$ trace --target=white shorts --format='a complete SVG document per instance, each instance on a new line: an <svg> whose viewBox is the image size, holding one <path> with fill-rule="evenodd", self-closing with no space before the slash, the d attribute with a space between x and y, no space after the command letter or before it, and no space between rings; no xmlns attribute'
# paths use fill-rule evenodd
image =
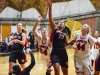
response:
<svg viewBox="0 0 100 75"><path fill-rule="evenodd" d="M52 62L51 64L50 56L47 56L43 54L42 55L41 53L40 58L42 62L43 63L47 66L47 70L51 72L53 69Z"/></svg>
<svg viewBox="0 0 100 75"><path fill-rule="evenodd" d="M99 50L95 49L94 50L90 50L92 51L91 55L91 59L93 60L97 60L96 59L99 54Z"/></svg>
<svg viewBox="0 0 100 75"><path fill-rule="evenodd" d="M74 63L75 67L76 75L93 75L91 69L91 58L89 57L83 59L77 58L79 57L74 56Z"/></svg>

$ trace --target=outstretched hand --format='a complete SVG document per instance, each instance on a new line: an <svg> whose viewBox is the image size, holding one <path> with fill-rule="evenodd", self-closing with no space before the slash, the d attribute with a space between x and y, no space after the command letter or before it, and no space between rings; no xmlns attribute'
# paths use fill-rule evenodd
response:
<svg viewBox="0 0 100 75"><path fill-rule="evenodd" d="M78 50L77 46L76 45L72 45L73 49Z"/></svg>
<svg viewBox="0 0 100 75"><path fill-rule="evenodd" d="M51 0L47 0L47 2L46 2L49 8L50 7L52 6L52 4Z"/></svg>
<svg viewBox="0 0 100 75"><path fill-rule="evenodd" d="M37 20L40 21L41 21L42 17L40 16L39 15Z"/></svg>

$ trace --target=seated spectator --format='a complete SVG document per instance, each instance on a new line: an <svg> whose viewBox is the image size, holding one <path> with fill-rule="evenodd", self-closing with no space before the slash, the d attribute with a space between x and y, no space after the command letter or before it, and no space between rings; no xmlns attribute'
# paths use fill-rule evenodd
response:
<svg viewBox="0 0 100 75"><path fill-rule="evenodd" d="M8 48L7 44L3 41L2 40L2 35L0 33L0 52L8 52Z"/></svg>
<svg viewBox="0 0 100 75"><path fill-rule="evenodd" d="M9 35L4 39L6 40L4 40L7 45L10 41L11 43L11 36ZM10 53L11 49L11 46L8 46L8 50Z"/></svg>

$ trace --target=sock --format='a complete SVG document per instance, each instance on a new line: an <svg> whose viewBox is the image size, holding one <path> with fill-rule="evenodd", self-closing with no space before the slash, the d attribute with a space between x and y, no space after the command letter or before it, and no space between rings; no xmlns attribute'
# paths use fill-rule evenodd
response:
<svg viewBox="0 0 100 75"><path fill-rule="evenodd" d="M9 75L12 75L12 73L9 73Z"/></svg>
<svg viewBox="0 0 100 75"><path fill-rule="evenodd" d="M51 73L47 72L46 71L46 75L51 75Z"/></svg>
<svg viewBox="0 0 100 75"><path fill-rule="evenodd" d="M93 67L94 62L95 61L91 60L92 64Z"/></svg>

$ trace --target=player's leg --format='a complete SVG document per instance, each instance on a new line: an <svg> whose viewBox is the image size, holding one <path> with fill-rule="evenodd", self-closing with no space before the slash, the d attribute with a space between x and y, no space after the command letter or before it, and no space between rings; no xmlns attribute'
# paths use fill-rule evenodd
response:
<svg viewBox="0 0 100 75"><path fill-rule="evenodd" d="M83 72L83 66L81 60L82 59L77 58L79 57L74 56L74 62L76 75L84 75Z"/></svg>
<svg viewBox="0 0 100 75"><path fill-rule="evenodd" d="M59 62L60 64L60 59L58 55L51 55L51 58L54 70L55 75L60 75L60 67Z"/></svg>
<svg viewBox="0 0 100 75"><path fill-rule="evenodd" d="M23 51L22 52L18 52L17 57L18 55L18 61L22 69L26 68L25 67L25 62L24 58L25 60L25 55Z"/></svg>
<svg viewBox="0 0 100 75"><path fill-rule="evenodd" d="M82 59L83 67L84 65L83 69L84 75L93 75L92 69L91 66L91 58L90 57L86 57L88 58Z"/></svg>
<svg viewBox="0 0 100 75"><path fill-rule="evenodd" d="M16 52L11 52L9 59L9 75L12 75L12 70L13 72L12 68L14 64L15 62L16 64Z"/></svg>
<svg viewBox="0 0 100 75"><path fill-rule="evenodd" d="M51 58L47 59L47 66L46 75L51 75L52 69L53 71L53 66L51 60L49 59Z"/></svg>
<svg viewBox="0 0 100 75"><path fill-rule="evenodd" d="M95 68L94 75L99 75L100 73L100 54L99 57L96 59L95 64Z"/></svg>

